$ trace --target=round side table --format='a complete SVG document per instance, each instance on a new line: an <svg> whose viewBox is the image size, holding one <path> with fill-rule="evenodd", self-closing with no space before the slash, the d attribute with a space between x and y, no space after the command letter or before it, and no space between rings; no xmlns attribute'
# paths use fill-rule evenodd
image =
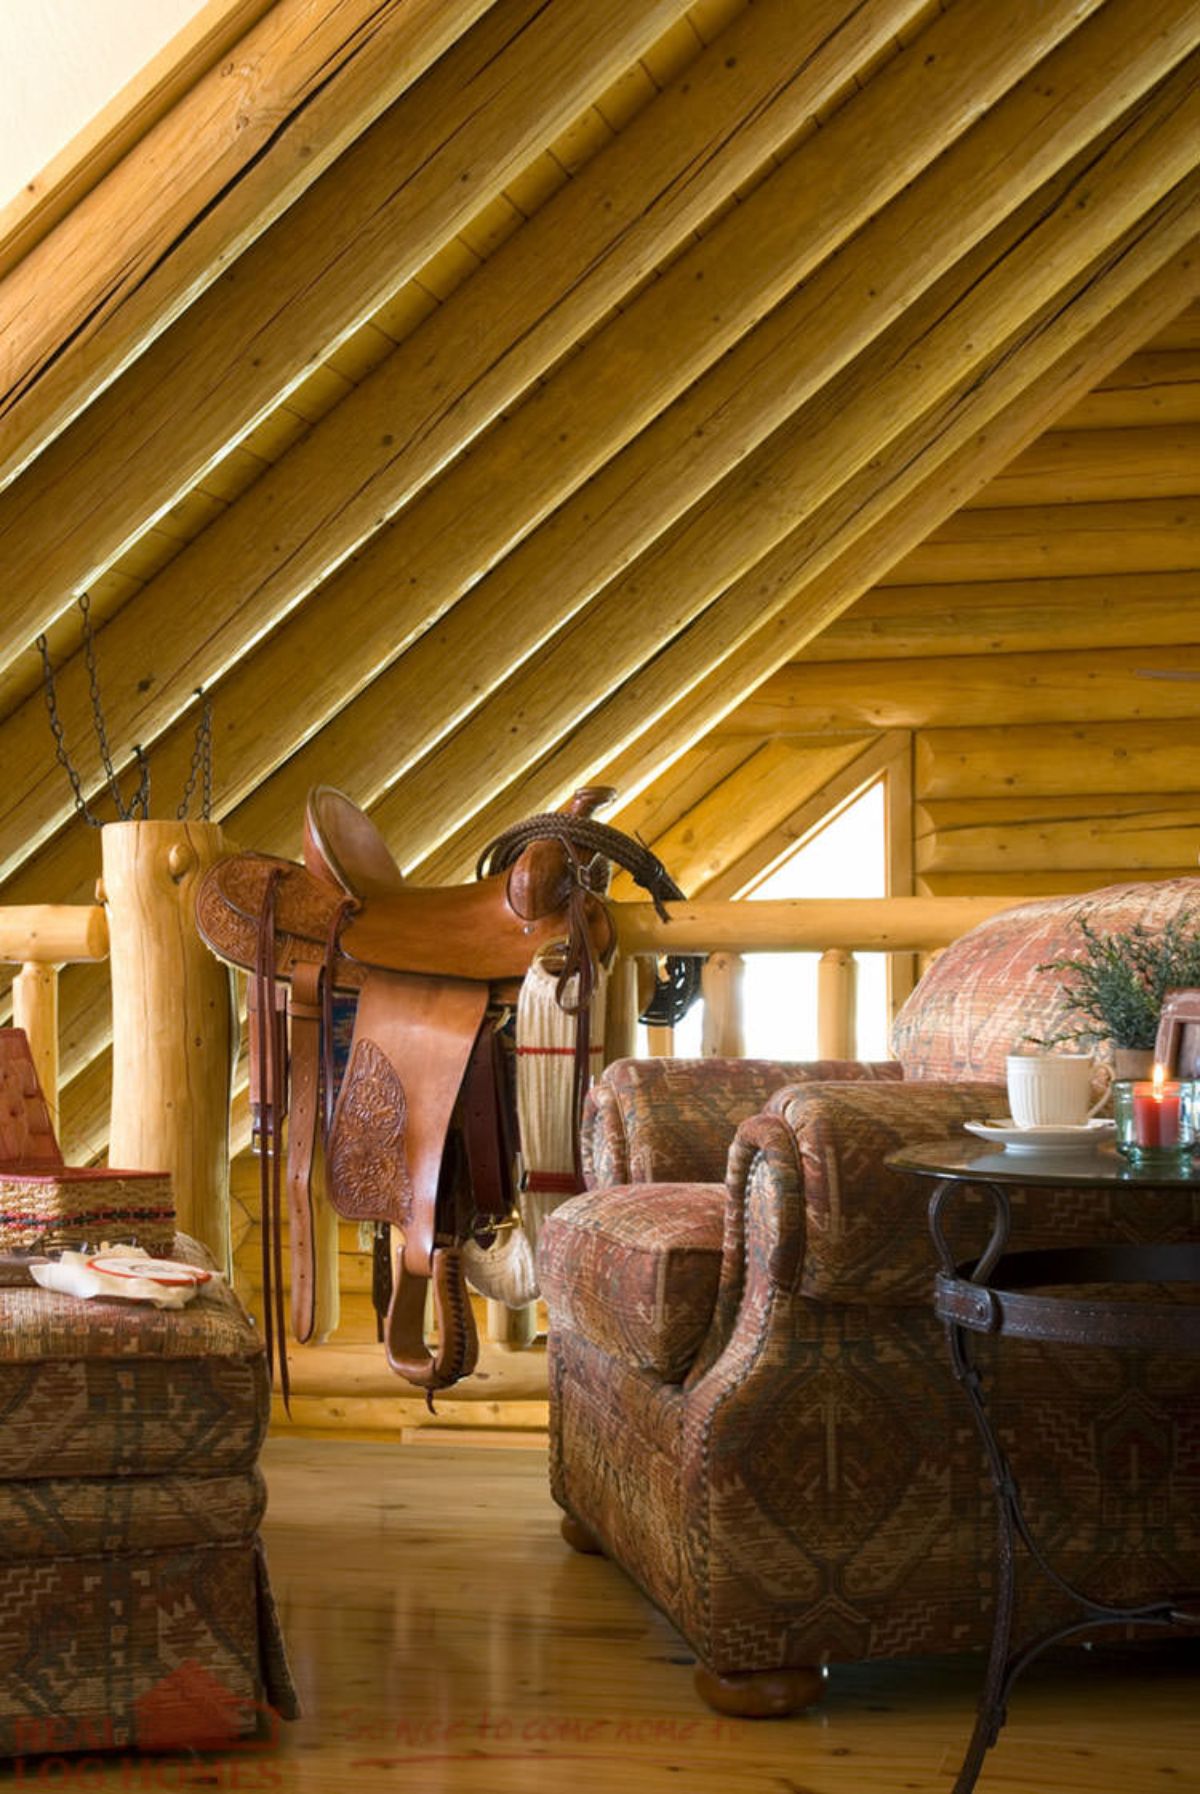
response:
<svg viewBox="0 0 1200 1794"><path fill-rule="evenodd" d="M1000 1735L1012 1686L1025 1667L1050 1646L1102 1625L1127 1624L1161 1627L1200 1625L1200 1595L1170 1596L1136 1607L1113 1604L1075 1586L1054 1569L1028 1527L1014 1475L991 1423L981 1373L972 1353L972 1335L1012 1336L1070 1346L1200 1351L1200 1304L1121 1300L1071 1294L1073 1285L1200 1283L1200 1242L1146 1247L1116 1245L1007 1252L1012 1217L1008 1192L1013 1187L1110 1189L1119 1185L1156 1190L1200 1187L1200 1167L1161 1171L1130 1167L1109 1145L1064 1152L1004 1151L978 1140L944 1140L915 1145L888 1158L888 1169L934 1180L928 1219L939 1266L934 1287L934 1310L945 1325L952 1369L968 1400L985 1454L997 1502L997 1577L993 1634L975 1726L953 1794L971 1794L986 1753ZM1012 1638L1018 1537L1038 1569L1071 1598L1081 1616L1014 1648ZM956 1264L943 1227L948 1209L968 1186L987 1195L992 1207L991 1236L975 1264Z"/></svg>

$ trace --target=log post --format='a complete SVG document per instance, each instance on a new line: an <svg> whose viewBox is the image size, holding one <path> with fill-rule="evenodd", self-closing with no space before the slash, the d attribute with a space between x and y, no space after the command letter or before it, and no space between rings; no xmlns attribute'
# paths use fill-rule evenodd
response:
<svg viewBox="0 0 1200 1794"><path fill-rule="evenodd" d="M12 984L13 1024L25 1032L41 1089L50 1113L51 1124L57 1136L59 1121L58 1074L59 1070L58 1034L58 969L56 965L30 961L23 964Z"/></svg>
<svg viewBox="0 0 1200 1794"><path fill-rule="evenodd" d="M857 966L853 953L840 949L829 949L822 954L818 966L818 1056L823 1059L853 1059L856 1055L856 1020Z"/></svg>
<svg viewBox="0 0 1200 1794"><path fill-rule="evenodd" d="M102 895L108 907L113 1004L113 1079L109 1155L112 1165L132 1169L167 1169L172 1175L179 1228L201 1240L224 1270L230 1263L229 1174L229 1107L238 1033L231 974L202 943L193 921L196 888L203 872L229 849L218 825L199 822L141 821L107 825L102 832Z"/></svg>
<svg viewBox="0 0 1200 1794"><path fill-rule="evenodd" d="M510 1350L519 1351L528 1348L537 1336L537 1306L535 1301L512 1309L502 1301L486 1298L486 1336L489 1341Z"/></svg>
<svg viewBox="0 0 1200 1794"><path fill-rule="evenodd" d="M675 1056L675 1031L673 1026L650 1026L647 1030L649 1056L654 1058Z"/></svg>
<svg viewBox="0 0 1200 1794"><path fill-rule="evenodd" d="M706 960L702 973L702 990L704 1005L701 1053L706 1057L734 1058L744 1056L744 1036L742 1012L742 994L744 962L740 954L723 952L713 954Z"/></svg>
<svg viewBox="0 0 1200 1794"><path fill-rule="evenodd" d="M639 1010L637 960L632 954L618 953L610 971L607 989L603 1059L606 1065L617 1059L636 1056L637 1043L636 1029Z"/></svg>

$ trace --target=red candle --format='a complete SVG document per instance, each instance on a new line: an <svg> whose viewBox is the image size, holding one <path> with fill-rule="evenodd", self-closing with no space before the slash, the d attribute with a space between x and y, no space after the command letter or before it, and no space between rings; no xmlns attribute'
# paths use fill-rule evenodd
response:
<svg viewBox="0 0 1200 1794"><path fill-rule="evenodd" d="M1163 1066L1155 1065L1153 1082L1134 1083L1133 1092L1133 1137L1136 1144L1146 1147L1168 1147L1180 1144L1180 1084L1166 1083Z"/></svg>

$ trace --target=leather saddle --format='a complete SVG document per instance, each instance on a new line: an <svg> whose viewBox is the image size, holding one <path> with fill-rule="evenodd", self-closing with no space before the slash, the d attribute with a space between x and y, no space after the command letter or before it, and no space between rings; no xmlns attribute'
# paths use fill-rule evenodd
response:
<svg viewBox="0 0 1200 1794"><path fill-rule="evenodd" d="M596 966L610 955L616 938L603 896L610 870L604 856L576 846L571 832L613 793L599 788L578 793L561 817L538 818L551 832L528 842L508 867L462 887L419 887L406 881L376 827L344 794L324 785L309 793L302 864L259 853L238 853L211 867L197 894L200 935L221 958L254 974L250 990L251 1098L262 1143L265 1328L270 1361L276 1337L286 1400L280 1216L284 1109L289 1109L286 1164L291 1246L291 1327L301 1342L313 1335L315 1272L311 1170L322 1120L330 1202L343 1218L375 1222L386 1253L387 1225L401 1230L382 1333L389 1365L429 1395L471 1373L479 1350L460 1249L467 1238L487 1244L512 1211L507 1095L495 1024L496 1005L511 1000L537 954L561 945L562 982L578 973L583 1065L577 1081L580 1100L586 1076L587 996ZM333 1059L335 995L357 995L353 1034L339 1089ZM426 1292L432 1283L437 1339L432 1348L425 1338Z"/></svg>

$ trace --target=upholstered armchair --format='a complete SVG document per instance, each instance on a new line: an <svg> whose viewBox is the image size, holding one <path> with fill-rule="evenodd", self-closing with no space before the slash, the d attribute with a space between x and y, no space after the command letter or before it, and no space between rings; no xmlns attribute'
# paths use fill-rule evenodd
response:
<svg viewBox="0 0 1200 1794"><path fill-rule="evenodd" d="M570 1544L608 1554L674 1622L696 1654L699 1691L723 1711L782 1714L811 1702L825 1662L959 1650L985 1643L994 1516L979 1447L930 1307L932 1261L925 1220L928 1187L884 1169L886 1157L908 1143L961 1136L963 1121L1003 1111L1003 1055L1029 1033L1044 1034L1058 1003L1057 980L1037 968L1079 944L1073 926L1082 908L1102 930L1157 924L1200 901L1200 879L1028 903L985 924L943 953L897 1019L894 1064L786 1067L734 1061L625 1061L608 1068L589 1105L587 1163L590 1191L561 1205L544 1228L539 1262L550 1316L551 1478ZM1200 1584L1200 1365L1006 1343L991 1401L1037 1529L1077 1580L1131 1595ZM1014 1246L1200 1237L1200 1209L1190 1192L1154 1197L1035 1191L1014 1193ZM1051 1625L1065 1613L1052 1587L1032 1582L1022 1605L1021 1627ZM959 1244L964 1259L977 1249L968 1216Z"/></svg>

